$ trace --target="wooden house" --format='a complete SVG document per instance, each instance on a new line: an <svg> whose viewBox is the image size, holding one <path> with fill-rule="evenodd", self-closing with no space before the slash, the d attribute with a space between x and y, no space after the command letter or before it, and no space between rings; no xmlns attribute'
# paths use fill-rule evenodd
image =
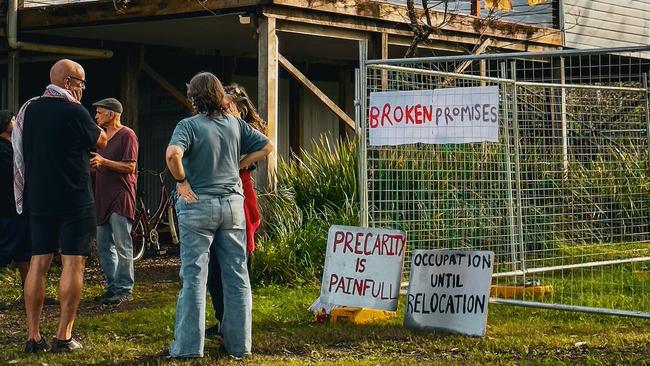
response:
<svg viewBox="0 0 650 366"><path fill-rule="evenodd" d="M85 67L88 82L83 104L90 108L91 103L104 97L118 97L126 107L122 120L138 132L141 147L140 168L158 170L164 167L164 150L175 124L192 112L185 95L185 84L197 71L212 71L225 83L235 81L245 86L269 126L268 135L276 145L278 154L287 159L293 151L310 150L310 141L324 135L337 137L354 134L354 75L359 63L359 45L366 45L372 58L401 58L414 38L405 1L337 0L30 0L9 0L5 10L8 21L0 31L8 38L0 44L0 59L5 66L0 69L2 108L15 109L30 97L40 94L48 81L48 69L60 57L74 58ZM431 13L436 31L418 49L418 55L445 55L484 52L546 51L563 48L560 1L544 1L531 5L529 0L511 0L512 11L504 11L492 0L449 1L447 10L438 6ZM271 180L276 164L271 159L261 181ZM422 9L417 9L417 16L423 19Z"/></svg>

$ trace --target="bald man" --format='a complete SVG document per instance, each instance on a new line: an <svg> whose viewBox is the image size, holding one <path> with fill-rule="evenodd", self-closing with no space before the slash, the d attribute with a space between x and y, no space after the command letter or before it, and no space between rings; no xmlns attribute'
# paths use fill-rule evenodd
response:
<svg viewBox="0 0 650 366"><path fill-rule="evenodd" d="M14 149L21 152L15 159L15 176L24 176L24 185L15 184L17 210L20 205L29 214L32 233L32 258L25 284L25 302L28 330L25 352L34 353L50 350L49 346L40 332L39 323L44 301L46 276L54 254L61 250L62 268L59 287L60 317L58 328L51 347L51 352L65 352L82 348L81 344L71 335L82 291L85 260L90 253L90 244L96 235L96 221L90 174L90 149L106 147L107 139L105 132L97 126L89 113L80 103L85 87L85 72L81 65L71 60L63 59L54 64L50 72L51 83L42 96L29 100L20 110L12 138Z"/></svg>

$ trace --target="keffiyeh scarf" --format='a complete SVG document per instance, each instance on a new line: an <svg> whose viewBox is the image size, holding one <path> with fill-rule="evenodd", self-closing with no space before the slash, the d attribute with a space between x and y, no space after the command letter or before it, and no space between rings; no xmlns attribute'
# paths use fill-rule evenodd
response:
<svg viewBox="0 0 650 366"><path fill-rule="evenodd" d="M14 177L13 182L16 207L17 213L22 214L23 210L25 169L23 151L23 130L25 110L31 102L39 98L35 97L27 101L20 109L16 119L12 133L12 142L14 154ZM79 104L80 102L74 98L70 92L54 84L50 84L46 88L45 92L41 97L46 97L63 98L70 102Z"/></svg>

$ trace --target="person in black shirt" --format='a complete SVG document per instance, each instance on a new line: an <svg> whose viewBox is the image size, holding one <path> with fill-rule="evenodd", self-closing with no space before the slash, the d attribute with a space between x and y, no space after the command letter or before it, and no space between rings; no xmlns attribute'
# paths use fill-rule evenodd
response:
<svg viewBox="0 0 650 366"><path fill-rule="evenodd" d="M90 255L90 243L96 235L96 219L90 172L90 149L106 147L107 141L106 133L98 127L88 112L80 103L85 85L85 73L80 64L64 58L54 64L50 72L51 83L41 97L30 100L21 109L17 117L16 130L12 139L16 154L20 154L17 147L22 145L22 156L24 160L24 190L15 194L19 205L19 197L24 197L24 209L29 213L32 233L32 257L25 285L25 304L28 327L28 338L24 352L35 353L50 348L40 334L39 324L44 298L44 283L54 253L61 249L62 270L59 291L61 313L58 329L50 351L55 352L71 351L82 348L81 344L72 337L72 330L83 287L83 275L86 256ZM20 170L19 155L15 156L16 169Z"/></svg>
<svg viewBox="0 0 650 366"><path fill-rule="evenodd" d="M6 267L13 261L20 272L22 284L24 284L28 269L31 255L31 240L29 228L29 220L27 215L20 215L16 212L13 185L13 151L11 143L11 135L15 118L13 113L7 110L0 110L0 190L1 194L0 199L0 267Z"/></svg>

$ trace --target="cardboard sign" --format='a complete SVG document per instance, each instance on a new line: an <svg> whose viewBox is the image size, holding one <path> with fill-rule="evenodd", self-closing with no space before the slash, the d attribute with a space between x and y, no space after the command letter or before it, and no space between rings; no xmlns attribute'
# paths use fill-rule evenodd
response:
<svg viewBox="0 0 650 366"><path fill-rule="evenodd" d="M447 332L478 336L484 336L487 319L488 304L494 256L494 252L488 251L426 250L415 250L412 256L411 269L411 275L405 311L404 326L413 328L441 330Z"/></svg>
<svg viewBox="0 0 650 366"><path fill-rule="evenodd" d="M343 226L332 226L329 231L323 277L321 286L320 303L344 306L361 307L383 310L395 311L397 306L404 255L406 248L406 237L404 231Z"/></svg>
<svg viewBox="0 0 650 366"><path fill-rule="evenodd" d="M483 87L447 88L428 90L383 92L374 92L370 94L369 120L369 142L370 146L397 145L414 143L437 144L457 144L487 141L498 142L499 116L499 88L495 86Z"/></svg>

